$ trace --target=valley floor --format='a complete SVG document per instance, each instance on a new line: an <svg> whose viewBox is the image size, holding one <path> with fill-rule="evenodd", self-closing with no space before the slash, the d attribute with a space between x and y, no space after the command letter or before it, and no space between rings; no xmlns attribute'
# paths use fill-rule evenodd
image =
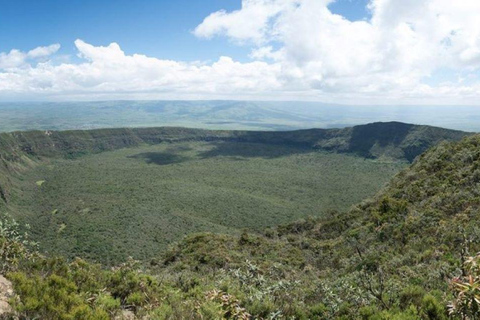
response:
<svg viewBox="0 0 480 320"><path fill-rule="evenodd" d="M166 249L172 243L193 232L207 231L233 234L245 229L257 231L310 216L321 216L332 210L344 210L377 192L392 176L405 167L406 163L369 160L351 155L315 151L298 147L236 142L180 142L130 148L81 157L73 160L57 159L46 160L23 176L21 197L14 204L17 220L35 225L31 233L43 250L69 257L79 256L108 264L118 264L130 256L142 260L149 259Z"/></svg>

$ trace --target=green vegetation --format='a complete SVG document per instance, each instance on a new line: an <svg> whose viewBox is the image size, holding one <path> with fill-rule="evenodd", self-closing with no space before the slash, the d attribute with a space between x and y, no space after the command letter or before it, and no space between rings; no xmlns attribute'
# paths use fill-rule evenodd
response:
<svg viewBox="0 0 480 320"><path fill-rule="evenodd" d="M177 248L172 250L165 260L171 270L201 270L200 273L210 274L214 270L231 270L247 259L260 267L260 273L264 275L274 269L270 263L278 262L284 269L277 281L300 280L299 291L290 288L284 298L296 296L288 305L285 301L274 304L273 310L281 310L284 315L297 315L293 310L297 304L300 310L308 310L302 303L310 305L323 304L322 310L324 318L397 319L447 319L447 305L457 296L450 313L464 319L476 319L478 303L472 300L477 294L478 278L465 276L463 281L471 285L467 288L460 286L450 291L446 278L459 277L473 271L471 266L463 269L463 262L468 261L467 256L480 250L480 240L477 223L479 219L480 155L480 136L474 136L459 143L441 144L425 154L410 168L395 177L388 187L372 200L366 201L346 214L340 214L314 221L308 220L281 227L267 232L264 239L245 234L238 238L229 238L213 235L197 236L181 243ZM275 244L282 248L269 251ZM242 303L249 311L248 301ZM264 242L272 243L268 247ZM473 262L475 272L477 267Z"/></svg>
<svg viewBox="0 0 480 320"><path fill-rule="evenodd" d="M457 142L444 142L430 149L392 179L388 186L371 198L344 212L329 210L313 218L307 218L254 232L210 221L229 230L190 234L163 253L159 245L156 257L140 263L129 260L110 270L83 260L58 258L54 255L42 256L11 220L5 218L0 229L2 272L12 281L16 295L10 302L18 316L27 319L109 319L132 313L138 318L165 319L430 319L476 319L478 315L478 257L470 257L480 250L480 234L477 224L480 218L480 135L474 135ZM129 190L129 184L115 178L121 172L131 170L129 180L137 183L144 180L138 172L146 172L154 185L163 181L154 173L158 171L172 183L179 174L182 180L196 178L198 183L225 189L225 179L237 192L231 199L242 201L246 187L257 188L259 183L246 184L245 174L255 168L269 171L259 179L269 188L251 190L263 198L287 201L293 191L271 190L274 182L293 188L296 174L303 179L325 179L324 164L327 169L357 166L348 173L350 185L355 183L352 172L360 173L368 167L391 166L377 158L405 157L427 146L420 142L438 140L419 135L419 127L402 134L393 134L389 141L378 138L364 139L332 140L333 150L367 155L378 160L367 160L351 155L313 151L311 145L280 144L293 137L297 143L311 137L311 131L270 136L270 143L246 141L175 141L147 146L143 143L131 148L102 153L81 151L84 144L99 147L98 143L80 139L51 158L31 156L40 149L46 154L60 147L46 144L37 149L11 148L14 152L1 168L0 174L9 174L3 197L12 214L21 218L20 210L34 204L23 193L40 199L40 216L55 222L57 236L62 237L69 232L69 223L58 218L65 218L65 204L79 194L82 199L90 188L111 193L101 198L107 203L121 189ZM86 222L94 211L93 206L76 203L74 216ZM106 172L98 177L104 183L83 182L82 172ZM298 172L283 181L275 170L294 168ZM194 189L181 201L188 203L201 189ZM102 132L102 141L120 142ZM236 174L236 186L223 173ZM192 216L205 218L198 210L192 210ZM258 230L263 228L259 221L258 225L243 225ZM217 175L203 177L214 168ZM306 208L304 202L289 209ZM341 195L349 193L344 185ZM327 148L316 140L315 145ZM40 187L35 182L45 180ZM145 223L139 230L148 229ZM30 232L35 235L35 225Z"/></svg>
<svg viewBox="0 0 480 320"><path fill-rule="evenodd" d="M0 133L0 157L2 161L0 169L4 169L13 166L19 162L25 162L25 157L33 158L46 157L76 158L80 156L147 144L153 145L165 142L201 141L216 142L242 142L259 143L331 151L341 153L350 153L369 158L412 161L420 154L432 146L442 141L457 141L470 134L465 132L426 126L420 126L396 122L380 123L370 124L341 129L310 129L306 130L270 132L262 131L221 131L193 129L172 127L125 129L104 129L85 131L35 131L4 133Z"/></svg>
<svg viewBox="0 0 480 320"><path fill-rule="evenodd" d="M478 319L480 316L480 271L479 267L480 259L480 254L475 255L477 256L468 257L464 263L462 270L462 275L451 280L451 285L454 296L454 298L449 305L449 310L451 315L457 316L463 319Z"/></svg>
<svg viewBox="0 0 480 320"><path fill-rule="evenodd" d="M438 128L397 123L376 123L352 128L327 130L317 129L286 132L218 131L178 128L114 129L85 131L43 132L37 131L0 134L0 206L6 207L19 221L38 226L32 230L33 238L41 243L41 248L48 252L60 253L70 258L79 256L110 264L119 263L130 255L142 260L150 258L171 243L192 232L209 231L234 234L243 228L255 231L309 216L321 216L330 210L347 210L350 206L375 193L400 168L430 146L442 140L458 140L467 133Z"/></svg>
<svg viewBox="0 0 480 320"><path fill-rule="evenodd" d="M200 276L222 273L239 275L241 289L235 289L219 283L215 286L240 299L240 305L253 315L265 317L272 312L279 312L286 317L313 318L312 311L319 318L368 319L447 319L449 314L462 319L475 319L478 314L478 302L474 300L478 293L477 259L466 259L480 249L480 237L477 224L479 219L480 155L480 136L474 136L457 143L444 143L423 155L412 166L395 177L387 188L371 200L366 201L347 213L337 214L315 220L306 220L265 231L264 237L244 233L236 237L207 234L191 236L172 249L162 260L168 273L191 272ZM296 283L278 292L265 294L269 299L257 299L258 291L267 292L271 288L290 281ZM247 273L251 267L261 280ZM448 278L454 278L454 286L450 288Z"/></svg>
<svg viewBox="0 0 480 320"><path fill-rule="evenodd" d="M344 210L375 193L396 173L404 167L404 163L368 160L355 156L336 154L295 147L236 142L183 142L131 148L81 157L75 160L55 159L43 162L22 175L21 196L11 206L20 222L36 225L31 235L44 251L61 254L70 258L78 256L109 264L118 264L130 256L140 260L151 258L170 244L193 232L207 231L225 233L236 233L243 229L260 231L268 227L286 223L310 216L321 216L332 210ZM41 185L35 181L44 181Z"/></svg>

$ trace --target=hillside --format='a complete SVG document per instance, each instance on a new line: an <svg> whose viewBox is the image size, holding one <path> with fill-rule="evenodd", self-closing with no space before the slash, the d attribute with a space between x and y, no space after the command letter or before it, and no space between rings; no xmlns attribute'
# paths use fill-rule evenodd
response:
<svg viewBox="0 0 480 320"><path fill-rule="evenodd" d="M210 234L191 236L174 248L163 261L169 271L187 269L200 275L223 270L234 278L242 274L247 280L238 277L240 293L234 292L237 297L264 290L281 282L289 288L281 288L261 309L248 297L240 303L248 310L281 310L281 314L302 316L318 312L319 318L404 319L447 319L446 305L451 296L447 279L466 272L462 265L468 255L476 254L480 248L478 229L480 198L480 136L473 136L456 143L443 143L420 157L413 165L396 176L389 185L373 199L365 201L346 214L340 214L318 220L307 220L266 231L264 237L244 234L236 238ZM254 281L255 277L264 277L260 283Z"/></svg>
<svg viewBox="0 0 480 320"><path fill-rule="evenodd" d="M6 246L3 255L14 252L16 257L24 256L14 266L7 264L8 269L17 272L7 274L20 298L14 308L24 315L66 319L70 316L106 319L126 308L140 317L146 313L157 319L207 318L246 319L250 318L345 319L448 319L447 303L455 298L448 279L468 273L462 266L467 256L479 251L480 243L477 224L480 204L480 135L475 135L458 142L442 143L422 155L408 168L399 173L384 190L345 213L333 213L320 219L309 219L265 230L263 235L244 232L238 235L203 233L188 236L165 254L150 262L148 274L135 272L138 267L131 262L107 272L79 260L69 263L37 257L34 263L29 254L21 253L22 244L14 243ZM476 301L467 303L461 314L455 306L451 315L453 319L477 319ZM54 309L48 302L59 290L65 290ZM82 297L90 297L90 305L84 304ZM38 292L44 292L41 300Z"/></svg>
<svg viewBox="0 0 480 320"><path fill-rule="evenodd" d="M464 132L428 126L421 126L396 122L375 123L342 129L312 129L306 130L269 132L263 131L220 131L169 127L155 128L123 129L102 129L82 131L35 131L4 133L0 133L0 155L6 160L25 155L37 157L50 157L54 156L71 157L145 144L157 144L163 142L194 141L234 141L276 144L286 144L300 147L315 148L338 152L355 153L366 157L379 158L384 156L399 160L406 160L411 161L418 155L433 145L443 140L456 141L469 134Z"/></svg>

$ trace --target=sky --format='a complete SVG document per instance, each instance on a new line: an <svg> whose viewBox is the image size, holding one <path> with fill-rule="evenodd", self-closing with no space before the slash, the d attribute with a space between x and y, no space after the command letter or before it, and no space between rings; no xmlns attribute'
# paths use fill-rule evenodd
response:
<svg viewBox="0 0 480 320"><path fill-rule="evenodd" d="M0 101L59 100L180 99L297 100L350 104L424 104L477 105L480 95L480 0L182 0L141 0L137 1L119 0L0 0Z"/></svg>

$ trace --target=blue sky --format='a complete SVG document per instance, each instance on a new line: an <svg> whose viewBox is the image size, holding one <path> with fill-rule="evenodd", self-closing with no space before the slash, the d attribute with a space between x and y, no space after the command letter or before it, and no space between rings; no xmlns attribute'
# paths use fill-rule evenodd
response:
<svg viewBox="0 0 480 320"><path fill-rule="evenodd" d="M329 5L329 9L334 13L341 15L351 21L369 19L371 16L370 12L367 8L369 2L365 0L344 0L342 1L336 1Z"/></svg>
<svg viewBox="0 0 480 320"><path fill-rule="evenodd" d="M140 52L147 55L165 59L186 60L203 60L212 59L222 54L240 58L245 58L247 50L231 45L227 39L217 39L206 42L198 39L190 33L209 13L222 9L229 10L239 9L241 5L239 1L229 0L142 0L138 1L124 0L23 0L17 1L1 0L0 21L0 51L8 51L13 48L27 50L43 44L58 43L62 45L62 53L72 54L76 52L73 42L78 38L96 45L106 45L112 42L120 43L123 50L130 54Z"/></svg>
<svg viewBox="0 0 480 320"><path fill-rule="evenodd" d="M240 61L248 60L249 47L233 45L228 39L220 38L206 40L196 38L191 32L209 14L222 9L228 11L241 9L241 2L237 0L142 0L138 1L124 0L0 0L0 52L14 48L26 51L43 44L58 43L62 45L61 53L73 55L77 52L73 43L78 38L95 45L106 45L112 42L117 42L127 54L140 53L159 58L189 61L202 60L214 60L223 54ZM330 5L331 10L351 20L360 20L369 16L366 7L368 0L338 0Z"/></svg>
<svg viewBox="0 0 480 320"><path fill-rule="evenodd" d="M478 25L479 0L459 0L452 2L441 0L204 0L101 0L0 0L0 100L16 100L173 99L225 99L310 100L336 103L361 104L475 104L480 98L480 29Z"/></svg>

